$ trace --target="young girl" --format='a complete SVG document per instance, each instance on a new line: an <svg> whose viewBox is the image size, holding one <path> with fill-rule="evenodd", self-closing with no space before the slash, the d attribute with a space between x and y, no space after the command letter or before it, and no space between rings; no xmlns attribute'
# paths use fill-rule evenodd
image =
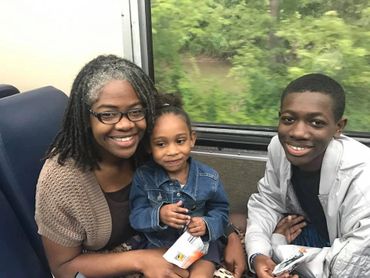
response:
<svg viewBox="0 0 370 278"><path fill-rule="evenodd" d="M228 201L218 174L215 170L191 158L190 153L195 144L196 136L192 129L189 117L182 107L181 99L174 95L167 94L160 97L155 119L155 124L150 136L150 149L153 160L137 170L134 176L130 198L130 205L131 209L130 222L133 228L144 233L148 243L147 247L170 247L181 234L185 226L193 236L201 236L203 240L210 243L208 254L193 264L190 268L190 277L212 277L215 269L215 263L219 263L222 252L220 239L224 234L225 228L228 222Z"/></svg>

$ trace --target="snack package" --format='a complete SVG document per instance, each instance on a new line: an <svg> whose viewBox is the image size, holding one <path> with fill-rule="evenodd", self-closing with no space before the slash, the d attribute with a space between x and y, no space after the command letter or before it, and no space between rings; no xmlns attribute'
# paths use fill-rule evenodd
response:
<svg viewBox="0 0 370 278"><path fill-rule="evenodd" d="M290 273L291 272L297 267L299 263L303 261L308 254L307 250L303 247L302 247L298 250L299 251L292 256L291 256L285 259L280 263L276 265L272 273L273 275L277 276L282 274L286 272Z"/></svg>
<svg viewBox="0 0 370 278"><path fill-rule="evenodd" d="M327 252L329 248L319 248L307 247L295 245L280 245L274 247L274 258L282 262L275 266L273 274L277 276L285 272L290 272L294 270L303 277L310 278L318 278L322 277L323 273L323 263Z"/></svg>
<svg viewBox="0 0 370 278"><path fill-rule="evenodd" d="M185 231L177 240L167 251L163 256L167 261L176 265L181 268L186 269L193 263L199 259L204 255L207 254L209 243L204 243L200 237L195 237L191 235L188 231Z"/></svg>

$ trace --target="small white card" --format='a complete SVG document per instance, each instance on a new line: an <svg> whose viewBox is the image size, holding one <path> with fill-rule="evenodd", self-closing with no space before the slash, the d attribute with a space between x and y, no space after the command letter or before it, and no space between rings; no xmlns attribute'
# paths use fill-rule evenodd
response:
<svg viewBox="0 0 370 278"><path fill-rule="evenodd" d="M301 264L310 261L313 257L319 253L320 249L318 248L308 248L301 246L301 247L293 245L287 245L289 249L290 248L295 248L295 252L289 256L280 263L276 265L272 273L274 275L280 275L285 272L289 273L299 266Z"/></svg>
<svg viewBox="0 0 370 278"><path fill-rule="evenodd" d="M209 244L208 243L204 243L200 237L195 237L191 235L188 231L185 231L177 240L167 251L163 256L167 261L176 265L181 268L186 269L193 263L199 259L207 253Z"/></svg>
<svg viewBox="0 0 370 278"><path fill-rule="evenodd" d="M323 277L323 268L325 260L326 255L330 247L318 248L301 246L297 245L284 244L280 245L274 245L274 260L281 263L276 266L273 273L276 275L282 272L286 271L288 272L294 269L300 277L313 278L319 278Z"/></svg>

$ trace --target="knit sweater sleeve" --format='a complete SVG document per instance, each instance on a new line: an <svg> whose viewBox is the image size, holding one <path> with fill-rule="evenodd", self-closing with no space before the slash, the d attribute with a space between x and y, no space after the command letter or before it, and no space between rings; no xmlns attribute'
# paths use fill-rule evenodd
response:
<svg viewBox="0 0 370 278"><path fill-rule="evenodd" d="M66 161L64 165L59 165L56 157L46 160L40 174L36 190L35 220L38 226L38 233L43 236L63 246L70 247L82 246L86 250L98 250L104 247L109 240L111 235L112 227L111 217L108 205L103 193L92 171L83 171L76 166L73 160Z"/></svg>

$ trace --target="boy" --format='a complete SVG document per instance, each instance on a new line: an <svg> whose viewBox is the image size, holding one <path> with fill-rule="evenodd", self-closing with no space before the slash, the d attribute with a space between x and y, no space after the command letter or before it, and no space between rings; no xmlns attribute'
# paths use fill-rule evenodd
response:
<svg viewBox="0 0 370 278"><path fill-rule="evenodd" d="M273 138L268 148L268 158L265 174L258 184L258 193L252 195L248 203L248 224L246 234L246 248L250 268L260 277L273 277L272 272L276 264L272 260L271 236L280 220L287 214L304 216L304 224L295 222L290 227L298 233L297 239L314 247L330 246L323 265L324 277L370 277L370 149L355 140L341 134L347 121L343 116L345 105L345 95L342 87L334 80L322 74L307 74L293 81L283 90L279 115L278 135Z"/></svg>

